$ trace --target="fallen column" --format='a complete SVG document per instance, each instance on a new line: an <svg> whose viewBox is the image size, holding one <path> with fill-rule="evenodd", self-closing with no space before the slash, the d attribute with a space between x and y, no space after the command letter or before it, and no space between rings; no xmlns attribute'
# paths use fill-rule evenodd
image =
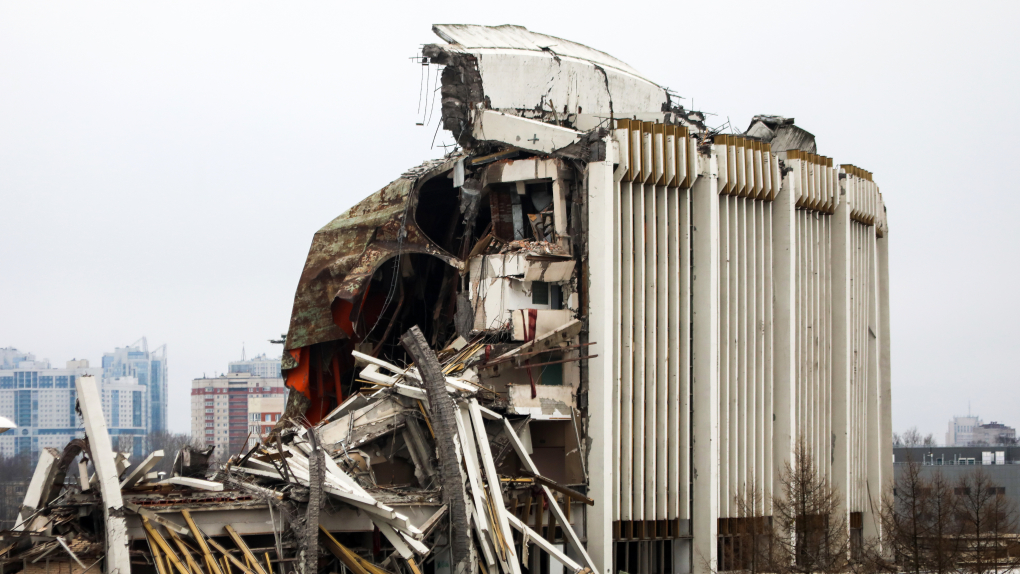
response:
<svg viewBox="0 0 1020 574"><path fill-rule="evenodd" d="M451 550L455 574L474 574L476 559L470 531L467 510L467 494L464 488L464 477L455 440L456 419L454 402L447 392L445 377L433 351L427 344L420 330L415 326L408 330L401 338L402 345L415 360L427 391L439 454L443 502L450 509L451 537Z"/></svg>
<svg viewBox="0 0 1020 574"><path fill-rule="evenodd" d="M118 471L110 438L103 415L102 399L94 376L83 376L76 379L78 401L82 415L102 498L105 527L105 542L106 548L105 569L108 574L124 574L131 571L128 549L128 538Z"/></svg>

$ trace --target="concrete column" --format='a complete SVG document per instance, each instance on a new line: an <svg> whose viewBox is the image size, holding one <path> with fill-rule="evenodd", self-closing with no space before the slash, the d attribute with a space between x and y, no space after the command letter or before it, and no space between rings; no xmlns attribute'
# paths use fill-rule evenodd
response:
<svg viewBox="0 0 1020 574"><path fill-rule="evenodd" d="M773 213L773 250L774 316L773 320L774 344L773 415L775 419L773 426L773 489L781 488L780 476L791 459L796 432L795 390L796 358L795 274L796 270L796 202L795 198L798 168L783 174L780 186L772 205ZM780 157L790 167L791 160ZM773 492L771 496L780 496L782 492Z"/></svg>
<svg viewBox="0 0 1020 574"><path fill-rule="evenodd" d="M46 495L50 489L57 469L56 462L60 455L55 449L46 448L40 451L37 465L26 492L21 508L17 517L13 531L22 531L28 529L29 517L37 511L45 502Z"/></svg>
<svg viewBox="0 0 1020 574"><path fill-rule="evenodd" d="M891 395L891 344L889 285L889 262L888 229L884 229L883 237L877 238L878 271L879 329L879 344L880 394L879 398L880 406L880 451L881 487L884 491L892 488L893 476Z"/></svg>
<svg viewBox="0 0 1020 574"><path fill-rule="evenodd" d="M129 574L131 570L128 548L128 539L119 479L119 475L111 442L103 415L102 398L94 376L82 376L76 378L77 397L83 417L86 435L88 440L103 502L103 509L106 528L106 549L105 566L107 574Z"/></svg>
<svg viewBox="0 0 1020 574"><path fill-rule="evenodd" d="M692 518L693 552L691 556L693 571L698 574L709 574L717 571L717 522L719 514L719 344L719 230L718 162L713 145L709 156L698 156L699 173L692 189L693 261L692 281L693 395L693 514Z"/></svg>
<svg viewBox="0 0 1020 574"><path fill-rule="evenodd" d="M880 375L879 334L881 330L879 322L879 265L878 261L875 229L872 225L868 230L867 258L870 275L867 287L868 293L868 319L869 331L867 335L867 419L866 423L867 489L865 493L867 500L863 510L863 534L866 539L879 537L879 530L877 513L880 509L882 490L882 438L880 424L882 406L880 399Z"/></svg>
<svg viewBox="0 0 1020 574"><path fill-rule="evenodd" d="M599 255L587 258L589 267L588 286L588 329L589 341L596 342L599 356L588 361L588 417L587 432L592 444L588 456L589 482L589 496L597 502L587 512L587 551L603 574L612 574L613 545L612 541L613 495L617 480L613 473L613 361L618 349L613 337L614 332L615 302L613 295L614 273L613 257L607 256L613 252L613 234L615 214L613 163L609 160L588 163L587 215L588 219L588 253ZM606 148L611 149L612 141L606 137Z"/></svg>
<svg viewBox="0 0 1020 574"><path fill-rule="evenodd" d="M847 518L850 510L856 511L860 508L848 508L851 496L851 484L849 458L850 454L849 443L851 434L849 424L850 395L853 358L852 352L851 277L850 259L852 246L851 235L850 205L845 201L849 196L845 187L849 182L847 177L839 181L841 193L837 198L835 213L831 216L832 226L831 236L832 310L832 392L831 411L834 439L832 465L832 484L841 494L841 510Z"/></svg>

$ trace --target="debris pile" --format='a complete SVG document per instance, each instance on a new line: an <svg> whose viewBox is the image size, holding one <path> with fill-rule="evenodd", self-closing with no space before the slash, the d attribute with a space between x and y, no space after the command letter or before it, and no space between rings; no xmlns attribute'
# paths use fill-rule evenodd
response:
<svg viewBox="0 0 1020 574"><path fill-rule="evenodd" d="M594 503L582 493L542 474L532 458L528 429L530 417L509 415L497 392L479 382L479 370L497 370L529 356L559 351L568 339L551 335L496 357L481 336L471 341L458 340L435 355L416 327L401 337L406 349L420 361L404 368L355 350L364 386L314 426L284 425L257 446L218 465L209 463L213 450L188 447L175 454L172 477L149 472L166 454L157 450L134 466L124 454L94 447L91 437L71 443L63 453L43 452L16 528L2 533L2 571L30 570L34 564L66 572L94 571L113 546L127 546L132 570L171 574L209 574L323 571L333 559L352 572L366 574L435 571L435 548L450 548L449 560L466 566L478 559L486 572L518 574L538 548L571 572L581 572L593 566L570 522L579 505ZM126 527L120 540L111 539L101 511L110 504L95 472L104 453L115 466ZM77 481L66 481L67 470L76 458ZM460 553L453 538L468 542Z"/></svg>

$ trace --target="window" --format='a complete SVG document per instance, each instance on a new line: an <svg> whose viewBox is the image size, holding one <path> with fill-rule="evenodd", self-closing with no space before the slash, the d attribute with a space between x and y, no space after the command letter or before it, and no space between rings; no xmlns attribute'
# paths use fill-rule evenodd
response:
<svg viewBox="0 0 1020 574"><path fill-rule="evenodd" d="M563 385L563 364L551 364L542 367L539 377L539 384L546 385Z"/></svg>
<svg viewBox="0 0 1020 574"><path fill-rule="evenodd" d="M549 305L549 283L544 282L535 281L531 283L532 289L532 303L536 305Z"/></svg>

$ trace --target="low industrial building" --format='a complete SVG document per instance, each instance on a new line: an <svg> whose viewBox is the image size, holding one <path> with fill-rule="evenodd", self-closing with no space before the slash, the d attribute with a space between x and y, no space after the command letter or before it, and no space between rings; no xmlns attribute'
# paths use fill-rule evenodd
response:
<svg viewBox="0 0 1020 574"><path fill-rule="evenodd" d="M935 473L939 473L952 484L958 484L979 470L987 475L991 482L1016 508L1020 510L1020 446L984 446L964 447L928 447L894 448L894 475L898 481L909 463L921 465L921 477L929 481Z"/></svg>

